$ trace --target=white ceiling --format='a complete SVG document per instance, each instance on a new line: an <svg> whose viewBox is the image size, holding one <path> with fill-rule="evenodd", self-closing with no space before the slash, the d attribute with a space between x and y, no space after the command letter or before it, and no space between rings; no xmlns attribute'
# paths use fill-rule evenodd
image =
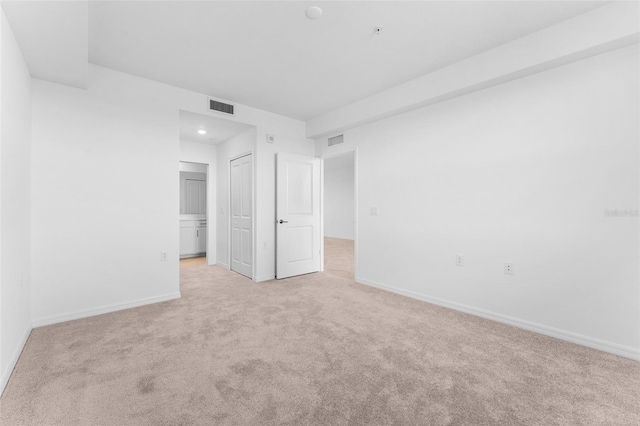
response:
<svg viewBox="0 0 640 426"><path fill-rule="evenodd" d="M304 120L310 119L460 60L498 46L602 5L607 2L566 1L319 1L149 1L88 1L88 60L92 63L213 96ZM58 45L69 42L61 31L44 32L37 22L11 18L18 13L7 13L25 58L46 57L49 68L70 59L63 57L51 58L50 43L33 43L36 35L43 39L60 38ZM314 21L306 18L305 9L310 5L318 5L325 11L321 18ZM70 19L64 7L48 7L48 17ZM383 27L381 36L373 33L374 26ZM49 5L69 2L48 1Z"/></svg>
<svg viewBox="0 0 640 426"><path fill-rule="evenodd" d="M244 132L253 126L221 118L180 110L180 140L182 141L206 143L215 145L225 141L239 134ZM204 130L208 133L204 135L199 134L197 130Z"/></svg>
<svg viewBox="0 0 640 426"><path fill-rule="evenodd" d="M88 38L88 5L86 1L69 1L65 2L55 1L48 2L36 1L2 1L2 8L10 24L32 77L80 88L86 88L87 84Z"/></svg>
<svg viewBox="0 0 640 426"><path fill-rule="evenodd" d="M595 7L598 3L565 1L553 2L494 2L352 1L330 2L269 1L255 2L146 2L92 2L89 6L89 58L92 63L304 120L309 119L465 58L515 39ZM305 8L315 4L321 5L324 15L314 22L305 17ZM372 33L375 26L383 26L382 35Z"/></svg>

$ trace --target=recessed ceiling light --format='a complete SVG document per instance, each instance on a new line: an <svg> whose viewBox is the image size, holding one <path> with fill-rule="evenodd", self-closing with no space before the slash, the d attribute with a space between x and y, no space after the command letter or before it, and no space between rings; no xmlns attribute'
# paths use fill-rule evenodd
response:
<svg viewBox="0 0 640 426"><path fill-rule="evenodd" d="M199 132L198 133L201 135L205 135L207 133L206 130L201 129L197 131Z"/></svg>
<svg viewBox="0 0 640 426"><path fill-rule="evenodd" d="M317 6L311 6L307 8L305 12L306 16L310 19L315 20L321 17L323 12L321 8Z"/></svg>

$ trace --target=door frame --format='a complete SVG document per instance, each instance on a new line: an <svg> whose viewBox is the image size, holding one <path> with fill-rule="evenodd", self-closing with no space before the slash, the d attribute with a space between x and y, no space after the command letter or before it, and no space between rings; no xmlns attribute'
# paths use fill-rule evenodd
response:
<svg viewBox="0 0 640 426"><path fill-rule="evenodd" d="M324 181L325 175L324 170L325 164L324 160L337 157L351 153L353 153L354 159L354 230L354 281L358 281L358 201L358 192L359 188L358 179L358 147L338 152L326 153L318 157L321 159L320 181L320 212L321 248L321 252L320 256L321 262L321 271L324 271L324 192Z"/></svg>
<svg viewBox="0 0 640 426"><path fill-rule="evenodd" d="M227 213L227 221L226 225L227 237L227 270L231 271L231 214L230 210L231 206L231 162L240 158L251 155L252 165L251 193L252 205L252 228L251 232L252 248L252 257L253 255L252 265L251 280L256 281L256 256L257 252L256 241L256 188L256 160L254 150L250 150L240 154L229 157L227 163L227 168L228 180L226 205Z"/></svg>
<svg viewBox="0 0 640 426"><path fill-rule="evenodd" d="M205 192L206 200L206 220L207 224L206 243L206 251L205 256L207 265L214 265L217 259L209 257L211 256L210 244L215 244L211 242L209 226L212 226L212 216L215 220L216 215L211 211L215 209L215 186L213 181L215 177L211 171L215 168L211 163L199 161L183 160L179 160L178 163L179 167L177 168L180 174L180 163L185 163L198 164L206 166L206 188ZM178 243L178 265L181 259L180 254L180 243ZM180 233L180 225L181 215L179 211L178 216L178 229ZM180 202L180 193L178 196Z"/></svg>

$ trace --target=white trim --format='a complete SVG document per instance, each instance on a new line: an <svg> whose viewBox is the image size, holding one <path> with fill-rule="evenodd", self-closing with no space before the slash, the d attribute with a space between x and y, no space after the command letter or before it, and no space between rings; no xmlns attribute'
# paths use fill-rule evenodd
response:
<svg viewBox="0 0 640 426"><path fill-rule="evenodd" d="M276 279L274 275L262 275L264 276L256 277L257 278L253 281L258 282L263 282L267 281L274 280Z"/></svg>
<svg viewBox="0 0 640 426"><path fill-rule="evenodd" d="M215 248L215 246L209 237L210 231L210 227L212 223L212 215L215 219L213 222L217 223L217 211L216 199L217 174L213 164L208 162L204 163L200 161L195 161L179 160L179 163L186 163L202 165L206 166L206 192L206 206L205 221L207 222L206 241L206 248L204 253L192 254L182 256L180 253L180 241L178 241L177 253L179 254L179 260L192 257L200 257L204 255L207 265L213 265L217 257L217 250L214 257L212 256L211 246ZM179 226L183 216L187 215L179 214ZM214 241L217 238L217 228L211 228L216 233ZM178 197L180 201L181 193L180 187ZM185 141L188 143L198 143L194 142ZM179 140L179 145L183 142ZM193 219L197 221L202 219Z"/></svg>
<svg viewBox="0 0 640 426"><path fill-rule="evenodd" d="M206 204L206 215L207 229L205 235L206 239L205 256L207 265L215 264L215 261L217 257L217 252L212 257L210 246L215 246L215 241L211 241L209 225L211 227L213 222L217 222L217 216L215 221L211 221L211 216L217 215L216 194L216 190L217 182L215 181L216 175L212 164L206 163L207 172L206 173L206 187L205 196L207 197ZM217 232L217 225L214 231ZM217 159L217 150L216 152L216 161ZM217 234L216 239L217 241Z"/></svg>
<svg viewBox="0 0 640 426"><path fill-rule="evenodd" d="M33 328L32 325L28 325L18 345L14 351L10 359L7 367L0 378L0 395L1 397L7 385L15 367L20 356L31 332Z"/></svg>
<svg viewBox="0 0 640 426"><path fill-rule="evenodd" d="M204 253L197 253L185 255L181 255L179 258L179 260L187 259L191 258L202 257L206 257L206 252L202 252Z"/></svg>
<svg viewBox="0 0 640 426"><path fill-rule="evenodd" d="M324 223L325 222L324 217L325 206L324 205L324 194L325 190L324 185L325 174L324 167L325 165L323 157L319 157L320 161L320 226L320 272L325 272L325 259L324 240L325 236Z"/></svg>
<svg viewBox="0 0 640 426"><path fill-rule="evenodd" d="M164 295L146 298L124 303L109 305L67 313L38 318L33 321L33 328L64 322L103 314L161 302L177 299L181 297L180 291Z"/></svg>
<svg viewBox="0 0 640 426"><path fill-rule="evenodd" d="M216 265L217 265L227 270L230 270L230 268L228 264L218 261L217 260Z"/></svg>
<svg viewBox="0 0 640 426"><path fill-rule="evenodd" d="M523 320L508 316L461 304L390 286L366 279L358 278L357 282L405 296L418 300L430 303L509 325L555 338L635 360L640 360L640 349L635 348L563 330Z"/></svg>
<svg viewBox="0 0 640 426"><path fill-rule="evenodd" d="M358 169L359 171L358 162L358 145L354 149L354 201L354 254L354 278L358 273L359 255L358 257L359 249L359 230L359 213L358 204L359 186Z"/></svg>
<svg viewBox="0 0 640 426"><path fill-rule="evenodd" d="M253 150L251 151L252 173L252 186L251 190L252 204L252 248L253 252L251 280L256 281L258 257L258 232L257 228L258 208L257 192L258 184L258 161L257 157L258 147L258 132L256 127L255 155ZM231 256L231 251L229 251L229 256ZM228 192L231 193L231 187ZM231 181L229 178L229 182L231 185ZM229 216L231 220L231 215L229 215ZM230 264L231 266L231 259Z"/></svg>

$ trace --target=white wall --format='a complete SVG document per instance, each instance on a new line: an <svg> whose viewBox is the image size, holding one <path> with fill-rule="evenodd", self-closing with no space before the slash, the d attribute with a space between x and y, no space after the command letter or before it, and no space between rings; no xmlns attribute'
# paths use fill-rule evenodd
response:
<svg viewBox="0 0 640 426"><path fill-rule="evenodd" d="M208 166L207 164L191 162L185 162L181 161L179 165L179 172L186 172L206 174L208 170ZM180 148L181 156L186 152L187 153L193 152L194 155L198 155L200 148L206 149L206 154L210 153L210 149L203 148L202 145L207 145L202 143L194 143L193 147L185 145L183 140L181 140ZM215 153L216 146L210 145ZM189 144L193 142L185 142Z"/></svg>
<svg viewBox="0 0 640 426"><path fill-rule="evenodd" d="M336 161L332 158L324 160L324 198L323 202L324 210L324 236L329 237L354 240L354 216L354 169L353 156L349 156L350 162L338 162L335 167L331 163Z"/></svg>
<svg viewBox="0 0 640 426"><path fill-rule="evenodd" d="M304 138L305 126L303 122L291 122L291 120L281 116L276 116L270 122L268 127L258 125L258 131L256 148L257 152L256 185L257 215L257 242L256 281L274 279L276 257L275 246L276 218L275 197L276 153L283 152L314 157L314 142ZM271 144L266 142L266 133L275 135L275 142Z"/></svg>
<svg viewBox="0 0 640 426"><path fill-rule="evenodd" d="M269 121L257 120L257 126L218 145L218 230L218 265L228 268L229 259L228 244L229 160L251 151L254 155L254 192L255 214L254 247L255 259L254 280L259 282L275 278L275 173L276 153L285 152L314 157L314 142L304 138L304 123L281 116L271 115ZM275 135L275 143L266 143L266 134Z"/></svg>
<svg viewBox="0 0 640 426"><path fill-rule="evenodd" d="M638 44L478 92L346 131L344 145L326 148L326 139L316 141L317 154L326 155L358 148L359 281L467 311L626 356L640 358L639 226L637 217L604 217L605 209L639 209ZM503 274L503 261L514 262L515 276ZM465 266L454 265L455 254L464 254ZM377 207L379 216L370 216L370 207Z"/></svg>
<svg viewBox="0 0 640 426"><path fill-rule="evenodd" d="M179 158L179 110L219 116L207 109L207 96L90 64L88 91L37 80L33 81L33 240L33 325L41 325L162 300L179 296L178 255L179 192L177 174ZM268 247L256 258L257 276L273 275L274 265L273 201L275 176L271 149L261 149L259 143L256 152L258 185L258 202L265 203L258 207L257 235L259 243ZM264 141L267 133L282 137L280 148L313 153L313 143L304 137L304 122L236 104L236 114L228 119L256 126L256 139ZM169 261L160 262L160 251L168 251Z"/></svg>
<svg viewBox="0 0 640 426"><path fill-rule="evenodd" d="M180 141L180 161L190 162L204 164L208 166L206 187L207 207L207 264L212 265L216 263L217 256L216 251L216 242L217 238L216 225L216 208L217 204L216 195L217 149L216 145L184 141Z"/></svg>
<svg viewBox="0 0 640 426"><path fill-rule="evenodd" d="M94 75L87 91L37 80L33 81L33 309L34 323L38 325L110 310L179 297L178 272L178 219L179 215L178 146L178 110L155 107L151 104L138 104L113 93L107 97L98 75ZM160 262L160 251L168 251L169 261Z"/></svg>
<svg viewBox="0 0 640 426"><path fill-rule="evenodd" d="M11 29L0 8L0 51L1 55L0 80L1 104L0 131L0 393L2 393L31 329L30 291L31 211L31 111L30 100L31 78Z"/></svg>
<svg viewBox="0 0 640 426"><path fill-rule="evenodd" d="M217 252L216 263L227 269L230 269L229 248L229 192L230 160L239 156L250 153L254 155L253 167L254 183L254 193L255 191L255 174L256 164L255 157L256 135L256 128L252 127L244 132L216 146L218 150L217 172L216 176L217 182L217 212L217 221L216 225L217 229L217 237L216 242ZM255 211L255 196L254 198L254 213ZM256 239L254 229L254 244Z"/></svg>

